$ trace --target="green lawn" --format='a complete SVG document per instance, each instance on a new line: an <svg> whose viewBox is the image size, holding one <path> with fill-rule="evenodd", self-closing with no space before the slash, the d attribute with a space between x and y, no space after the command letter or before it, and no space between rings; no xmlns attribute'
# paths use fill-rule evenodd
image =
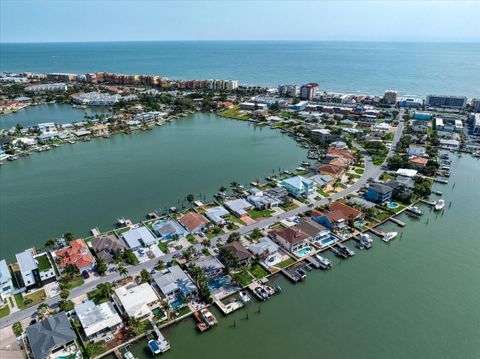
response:
<svg viewBox="0 0 480 359"><path fill-rule="evenodd" d="M169 252L168 249L168 242L163 241L159 241L158 244L159 249L164 253L168 253Z"/></svg>
<svg viewBox="0 0 480 359"><path fill-rule="evenodd" d="M237 119L242 120L249 120L251 116L247 113L240 113L240 109L238 106L234 106L224 111L217 113L219 115L225 117Z"/></svg>
<svg viewBox="0 0 480 359"><path fill-rule="evenodd" d="M247 270L243 270L243 271L233 274L233 276L236 282L238 282L242 287L245 286L249 285L252 281L252 277L250 275Z"/></svg>
<svg viewBox="0 0 480 359"><path fill-rule="evenodd" d="M80 277L79 277L72 279L68 284L68 288L71 289L75 288L76 287L80 286L84 284L84 279Z"/></svg>
<svg viewBox="0 0 480 359"><path fill-rule="evenodd" d="M42 289L24 296L20 293L14 295L15 300L19 309L23 309L40 303L45 300L46 296L45 291ZM32 300L31 301L31 302L27 304L26 305L24 301L28 299Z"/></svg>
<svg viewBox="0 0 480 359"><path fill-rule="evenodd" d="M49 260L48 259L47 254L45 254L41 256L35 258L38 263L38 269L40 272L47 271L52 268L52 267Z"/></svg>
<svg viewBox="0 0 480 359"><path fill-rule="evenodd" d="M286 206L282 204L278 206L285 211L289 211L297 208L299 206L297 205L296 204L292 202L292 203L287 206Z"/></svg>
<svg viewBox="0 0 480 359"><path fill-rule="evenodd" d="M268 209L262 210L252 209L254 210L249 211L249 216L253 219L264 218L271 217L274 212L274 211Z"/></svg>
<svg viewBox="0 0 480 359"><path fill-rule="evenodd" d="M260 279L268 275L269 274L261 265L257 263L253 263L248 269L249 271L255 278Z"/></svg>
<svg viewBox="0 0 480 359"><path fill-rule="evenodd" d="M212 232L205 232L206 237L209 239L216 237L225 233L224 232L223 230L220 231L216 233Z"/></svg>
<svg viewBox="0 0 480 359"><path fill-rule="evenodd" d="M281 262L275 265L275 267L279 268L283 268L287 267L292 264L296 262L294 259L290 258L288 258L288 259Z"/></svg>
<svg viewBox="0 0 480 359"><path fill-rule="evenodd" d="M93 301L96 305L109 301L109 298L104 296L102 293L102 291L98 289L95 289L87 293L87 295L88 299Z"/></svg>
<svg viewBox="0 0 480 359"><path fill-rule="evenodd" d="M3 306L5 307L0 308L0 318L2 318L8 316L10 314L10 310L8 306L8 305Z"/></svg>
<svg viewBox="0 0 480 359"><path fill-rule="evenodd" d="M320 189L316 189L318 190L316 191L324 197L328 197L330 195L324 191Z"/></svg>

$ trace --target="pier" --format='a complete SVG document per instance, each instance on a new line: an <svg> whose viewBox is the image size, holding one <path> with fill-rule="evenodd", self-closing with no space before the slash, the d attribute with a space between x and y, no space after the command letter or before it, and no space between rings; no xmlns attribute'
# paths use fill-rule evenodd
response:
<svg viewBox="0 0 480 359"><path fill-rule="evenodd" d="M435 206L436 202L434 201L430 201L425 199L421 199L421 202L428 205L433 206Z"/></svg>
<svg viewBox="0 0 480 359"><path fill-rule="evenodd" d="M403 227L407 224L405 222L401 221L398 219L394 217L391 217L388 219L401 227Z"/></svg>
<svg viewBox="0 0 480 359"><path fill-rule="evenodd" d="M317 260L310 256L309 256L305 258L305 261L309 263L308 264L314 267L315 268L320 269L321 267L320 263Z"/></svg>
<svg viewBox="0 0 480 359"><path fill-rule="evenodd" d="M301 280L300 279L298 276L296 276L289 272L285 269L281 269L281 273L283 274L290 280L294 283L296 283Z"/></svg>

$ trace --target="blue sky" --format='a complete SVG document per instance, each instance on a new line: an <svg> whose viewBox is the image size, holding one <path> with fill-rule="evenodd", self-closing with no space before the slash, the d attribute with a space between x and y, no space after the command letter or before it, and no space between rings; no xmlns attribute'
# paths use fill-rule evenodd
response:
<svg viewBox="0 0 480 359"><path fill-rule="evenodd" d="M255 1L251 0L239 1L128 1L94 1L0 0L0 42L45 42L165 40L306 40L365 41L480 41L480 27L478 19L480 8L480 1L418 1L410 0L388 1L379 0L367 1Z"/></svg>

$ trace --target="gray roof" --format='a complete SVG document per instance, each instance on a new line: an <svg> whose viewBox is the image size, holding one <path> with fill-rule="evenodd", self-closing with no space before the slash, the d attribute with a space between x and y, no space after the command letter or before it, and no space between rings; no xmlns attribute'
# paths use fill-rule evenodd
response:
<svg viewBox="0 0 480 359"><path fill-rule="evenodd" d="M230 213L222 206L216 206L218 207L207 208L205 212L205 215L212 221L217 224L222 223L223 219L223 217L228 215Z"/></svg>
<svg viewBox="0 0 480 359"><path fill-rule="evenodd" d="M29 249L25 251L17 254L16 256L17 262L20 268L21 273L30 273L34 270L37 269L37 265L36 261L35 261L32 253Z"/></svg>
<svg viewBox="0 0 480 359"><path fill-rule="evenodd" d="M51 349L64 345L74 340L76 336L65 313L63 311L40 322L27 327L26 332L30 345L34 359L45 359L49 354Z"/></svg>
<svg viewBox="0 0 480 359"><path fill-rule="evenodd" d="M0 260L0 284L3 283L8 282L10 279L11 281L11 275L6 262L5 260Z"/></svg>
<svg viewBox="0 0 480 359"><path fill-rule="evenodd" d="M224 266L216 257L210 256L206 256L208 257L202 257L194 261L195 264L206 271L212 271L220 270L224 268Z"/></svg>
<svg viewBox="0 0 480 359"><path fill-rule="evenodd" d="M376 204L374 203L359 197L354 197L347 200L348 205L349 204L356 204L364 208L368 209L376 207Z"/></svg>
<svg viewBox="0 0 480 359"><path fill-rule="evenodd" d="M381 194L385 194L391 192L392 190L392 188L386 185L379 183L373 183L369 185L369 189L371 189L376 192Z"/></svg>
<svg viewBox="0 0 480 359"><path fill-rule="evenodd" d="M263 237L256 243L249 246L248 248L252 253L256 254L261 255L267 252L270 254L277 252L279 248L279 246L275 243L268 237Z"/></svg>
<svg viewBox="0 0 480 359"><path fill-rule="evenodd" d="M138 227L140 228L135 228L123 233L122 235L127 244L131 248L136 248L142 246L142 245L147 246L153 244L155 244L157 240L155 238L146 227Z"/></svg>
<svg viewBox="0 0 480 359"><path fill-rule="evenodd" d="M180 290L182 294L186 296L197 291L196 287L192 281L182 269L177 265L175 265L157 274L153 275L153 279L160 290L165 296L175 291Z"/></svg>
<svg viewBox="0 0 480 359"><path fill-rule="evenodd" d="M176 221L170 220L165 221L161 220L160 220L153 223L152 228L155 233L159 236L164 237L171 235L183 236L185 235L185 231Z"/></svg>

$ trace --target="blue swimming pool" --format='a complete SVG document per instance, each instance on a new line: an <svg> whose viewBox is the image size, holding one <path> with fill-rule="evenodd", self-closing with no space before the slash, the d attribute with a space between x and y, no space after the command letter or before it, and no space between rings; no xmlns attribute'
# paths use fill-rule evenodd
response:
<svg viewBox="0 0 480 359"><path fill-rule="evenodd" d="M363 221L355 221L354 224L355 227L360 228L364 226L365 224L365 222Z"/></svg>
<svg viewBox="0 0 480 359"><path fill-rule="evenodd" d="M310 247L305 247L301 249L296 252L301 256L302 256L306 255L312 251L312 248Z"/></svg>
<svg viewBox="0 0 480 359"><path fill-rule="evenodd" d="M388 208L393 209L398 208L399 206L399 204L395 202L389 202L388 204Z"/></svg>
<svg viewBox="0 0 480 359"><path fill-rule="evenodd" d="M210 280L208 285L211 291L216 291L222 288L223 287L227 287L231 285L231 281L229 277L227 276L223 276Z"/></svg>
<svg viewBox="0 0 480 359"><path fill-rule="evenodd" d="M170 306L174 309L180 308L181 307L183 303L182 299L179 298L174 301L170 302Z"/></svg>
<svg viewBox="0 0 480 359"><path fill-rule="evenodd" d="M319 241L322 248L327 246L333 243L334 242L334 238L332 236L328 236L323 238Z"/></svg>

